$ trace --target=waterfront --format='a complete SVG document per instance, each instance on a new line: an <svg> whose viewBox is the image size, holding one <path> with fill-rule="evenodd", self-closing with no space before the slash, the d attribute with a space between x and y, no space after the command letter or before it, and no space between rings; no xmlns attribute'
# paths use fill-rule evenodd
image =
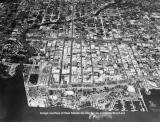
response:
<svg viewBox="0 0 160 122"><path fill-rule="evenodd" d="M14 77L6 80L5 81L7 84L5 95L6 98L7 96L7 107L10 112L10 114L8 114L9 119L12 120L18 120L27 121L31 120L38 121L50 121L53 119L57 120L58 121L69 120L67 121L73 120L80 121L80 119L83 121L91 121L93 120L89 120L88 115L57 115L53 114L49 115L43 115L39 113L42 112L69 112L74 110L63 108L64 107L42 108L36 108L28 107L28 105L25 90L23 83L23 77L22 73L23 65L19 65L17 69L16 74ZM158 112L154 112L148 111L150 112L125 112L125 115L115 115L111 118L104 118L104 117L100 120L104 120L105 119L111 122L144 122L142 121L149 122L158 122L160 119L159 115L160 113ZM147 106L146 100L147 101L149 101L151 99L153 100L157 98L156 94L159 95L159 91L156 91L154 89L150 96L146 96L142 93L144 95L144 99ZM89 110L85 109L87 110L83 110L84 112Z"/></svg>
<svg viewBox="0 0 160 122"><path fill-rule="evenodd" d="M25 91L24 87L16 87L16 84L13 89L13 87L12 86L12 90L10 90L10 96L6 96L13 101L9 101L12 103L8 103L9 105L11 104L13 105L9 107L11 108L8 108L11 112L9 119L11 120L32 121L50 121L54 119L54 120L61 121L81 121L91 121L93 120L89 120L88 115L54 115L56 114L44 115L40 114L40 112L45 112L64 111L68 112L72 110L68 109L66 109L61 107L51 108L34 108L28 107L27 102L26 96L24 91ZM116 115L112 118L102 118L101 121L103 120L107 120L111 122L144 122L142 121L149 122L158 122L160 119L158 115L160 114L157 112L154 113L150 112L143 112L145 113L139 112L126 112L125 115ZM12 81L16 83L23 83L22 80L22 73L20 77L20 72L18 77L18 75L17 75L13 78L7 81L10 82L8 85L11 84L11 80ZM11 91L17 91L16 93L14 92L14 93ZM19 104L20 102L21 104L21 105ZM15 111L16 109L16 113Z"/></svg>
<svg viewBox="0 0 160 122"><path fill-rule="evenodd" d="M12 120L16 119L23 120L40 120L42 121L57 118L62 120L69 117L75 119L78 115L68 114L59 116L57 115L44 115L39 113L59 112L63 113L80 111L87 112L109 111L113 112L116 111L124 112L125 115L98 115L92 120L105 117L109 121L121 121L126 122L131 121L140 121L157 122L159 113L156 109L156 104L159 104L158 91L151 90L151 96L147 96L142 90L143 97L140 91L143 87L146 90L160 87L159 81L160 77L160 73L159 54L160 50L159 45L159 28L160 26L158 22L159 14L151 10L146 11L146 7L142 3L136 4L135 0L119 2L115 0L107 2L104 0L99 1L93 0L84 1L64 0L59 1L57 0L32 0L24 1L14 5L10 4L6 5L0 4L1 13L1 33L5 38L1 40L1 62L6 64L9 67L15 63L20 64L16 70L15 76L9 77L5 80L0 80L7 86L3 95L3 109L8 110L7 115L8 119ZM81 120L88 120L88 115L81 114ZM8 74L9 68L2 74ZM156 8L154 5L148 8ZM149 108L152 104L152 109ZM153 107L156 112L153 112Z"/></svg>

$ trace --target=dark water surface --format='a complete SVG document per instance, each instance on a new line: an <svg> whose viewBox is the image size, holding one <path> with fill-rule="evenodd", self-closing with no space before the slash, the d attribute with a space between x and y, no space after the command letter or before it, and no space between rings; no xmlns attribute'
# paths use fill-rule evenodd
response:
<svg viewBox="0 0 160 122"><path fill-rule="evenodd" d="M7 117L2 121L13 121L17 122L32 121L40 122L61 121L63 122L72 120L73 122L82 121L104 121L104 119L108 122L160 122L160 113L158 112L134 112L136 113L130 112L126 112L125 115L116 115L112 117L114 118L105 118L97 120L89 120L88 115L43 115L39 113L42 112L50 112L59 111L64 112L62 111L68 112L66 111L71 111L70 109L62 108L63 107L49 108L32 108L28 107L27 101L24 84L23 81L23 77L22 72L23 66L21 63L21 65L17 67L16 74L14 77L9 79L5 80L7 87L6 85L6 90L4 96L6 99L5 105L7 106ZM146 102L152 99L153 100L157 100L158 96L156 96L157 93L158 95L160 91L152 90L153 93L149 96L143 94ZM83 111L87 111L87 108L86 110Z"/></svg>
<svg viewBox="0 0 160 122"><path fill-rule="evenodd" d="M125 115L114 115L113 118L106 118L95 120L89 120L88 115L70 115L72 114L66 115L43 115L39 113L42 112L64 111L71 111L70 109L62 108L63 107L47 108L32 108L28 107L25 89L24 84L22 71L23 69L23 64L22 64L17 67L16 74L13 78L7 79L0 79L1 83L5 84L6 85L4 94L3 92L0 98L3 98L2 103L1 101L2 107L0 111L7 111L7 113L6 118L0 120L0 122L2 121L11 122L30 122L28 121L35 122L54 122L58 121L65 122L67 121L72 122L76 122L83 121L83 122L87 121L87 122L91 121L110 122L160 122L160 112L153 112L149 110L151 112L126 112ZM142 91L143 96L144 94L144 99L147 106L148 108L149 106L149 101L152 100L159 101L160 103L160 89L159 91L155 90L150 91L152 92L150 96L148 96ZM11 2L17 2L20 0L1 0L1 2L6 2L4 1ZM31 49L30 52L27 58L31 57L33 52ZM83 110L87 112L87 109Z"/></svg>
<svg viewBox="0 0 160 122"><path fill-rule="evenodd" d="M10 122L10 121L21 122L26 122L30 121L37 122L51 122L60 121L64 122L68 121L72 122L85 121L89 122L90 121L100 121L105 122L103 121L112 122L160 122L160 112L154 112L150 111L149 106L149 101L155 101L160 102L160 90L151 90L151 95L147 96L143 90L142 89L142 93L144 97L144 100L148 108L149 112L127 112L123 115L115 115L111 117L113 118L102 118L97 120L93 119L89 119L89 115L70 115L72 114L66 115L57 115L53 114L49 115L39 114L42 112L57 112L55 111L62 112L70 112L73 110L69 109L60 107L50 108L34 108L28 107L28 106L25 89L24 84L22 71L23 69L23 63L25 63L33 54L34 53L33 48L28 47L28 55L26 59L18 66L16 70L16 74L13 78L7 79L0 79L2 82L6 83L6 87L5 91L3 95L3 105L2 110L7 110L7 115L5 119L3 119L3 121ZM83 112L90 111L96 111L89 108L85 108L87 109L82 110Z"/></svg>

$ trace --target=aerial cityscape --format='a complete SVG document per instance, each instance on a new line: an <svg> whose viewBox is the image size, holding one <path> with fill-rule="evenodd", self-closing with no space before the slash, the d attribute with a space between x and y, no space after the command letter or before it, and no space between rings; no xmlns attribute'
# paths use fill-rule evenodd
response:
<svg viewBox="0 0 160 122"><path fill-rule="evenodd" d="M118 111L123 112L127 111L136 112L149 112L140 89L144 89L147 95L151 94L150 89L160 89L160 14L160 2L153 2L142 0L22 0L21 2L12 4L1 3L0 6L0 59L0 63L1 67L0 72L1 77L8 78L15 76L16 67L21 64L24 66L23 71L23 76L27 99L29 107L53 107L60 106L67 108L78 110L86 108L92 108L107 111Z"/></svg>

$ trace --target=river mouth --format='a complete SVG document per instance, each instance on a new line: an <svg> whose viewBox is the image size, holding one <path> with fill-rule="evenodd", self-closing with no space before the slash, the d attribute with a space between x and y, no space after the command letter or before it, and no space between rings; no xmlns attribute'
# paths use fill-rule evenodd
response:
<svg viewBox="0 0 160 122"><path fill-rule="evenodd" d="M35 49L31 47L28 47L28 54L24 60L20 63L21 65L21 63L24 64L30 59L28 58L31 58L35 52Z"/></svg>
<svg viewBox="0 0 160 122"><path fill-rule="evenodd" d="M36 82L32 82L30 86L27 86L29 82L27 81L23 90L29 92L28 88L30 89L35 86L35 93L33 93L33 95L37 96L36 92L41 92L40 98L41 97L42 98L46 95L46 101L47 99L48 101L49 95L52 100L51 106L49 105L45 107L50 107L52 110L52 104L56 102L53 101L59 94L57 96L51 95L47 93L45 94L45 89L47 92L48 88L47 84L52 82L48 81L52 76L53 87L49 86L49 90L58 91L59 89L68 90L67 88L70 87L75 87L71 90L73 90L79 87L86 87L86 89L91 89L91 87L103 86L104 82L101 82L104 78L99 76L104 73L105 73L106 77L107 75L108 81L106 82L108 86L116 86L120 87L117 85L123 86L123 84L132 85L134 84L137 89L131 91L134 92L138 89L139 91L139 83L134 83L135 80L132 80L132 75L135 75L136 73L141 75L141 71L139 68L138 63L141 62L142 67L146 67L145 63L146 65L149 61L150 63L150 58L144 60L144 56L140 53L138 52L142 52L138 49L138 47L142 48L144 52L143 52L145 55L145 51L150 52L152 51L149 51L145 50L147 44L145 44L146 39L144 42L132 40L132 38L128 37L128 33L127 36L120 40L118 39L116 41L114 36L112 37L108 35L114 35L110 33L112 29L108 29L104 27L102 28L103 24L107 23L104 20L106 15L100 16L102 15L98 16L101 18L96 18L96 20L93 20L92 16L94 15L89 15L89 19L86 19L87 23L91 23L91 24L87 25L88 27L83 28L87 34L88 31L90 34L92 30L95 33L90 35L85 34L82 36L90 36L85 38L81 39L81 31L79 34L76 30L74 33L75 26L77 21L81 23L81 19L83 19L87 18L87 16L81 17L83 18L74 19L73 15L75 14L74 7L74 3L73 6L68 4L66 5L72 8L73 9L72 13L72 17L69 21L73 24L68 25L68 30L65 30L64 34L61 30L63 30L63 27L59 27L62 29L59 29L58 24L64 24L60 22L60 23L56 22L57 26L54 31L54 26L48 35L44 38L39 39L40 36L41 38L41 34L38 35L38 42L46 40L44 41L48 42L46 44L47 51L43 48L43 52L47 52L46 57L44 55L42 59L43 61L47 59L47 61L51 59L50 54L50 53L54 54L51 57L53 57L52 64L56 64L49 69L53 68L53 72L51 76L51 70L49 73L47 70L43 72L33 71L32 68L28 74L28 75L27 79L31 78L32 79L35 74L36 78ZM34 47L31 47L26 41L26 31L21 37L20 42L23 46L27 48L28 52L25 59L24 60L19 63L21 64L17 67L16 76L13 78L17 78L15 83L19 80L19 75L23 80L21 83L25 83L23 77L23 66L26 65L30 65L33 69L35 65L41 67L39 64L30 64L26 62L34 55L35 51ZM110 89L109 90L109 91L113 91L112 94L107 96L110 99L120 97L122 98L121 93L119 96L119 92L117 92L119 88L115 87L116 90ZM155 95L159 93L151 93L151 99L150 97L149 99L150 96L143 95L145 100L148 109L150 106L149 101L150 103L153 94L156 96L158 95ZM65 42L63 43L59 43L58 46L56 41L53 45L53 42L55 39L55 37L57 41L60 38L62 38L58 35L65 35L67 31L68 35L68 39L61 37L63 38L60 42ZM80 107L91 106L87 97L87 102L76 101L83 105ZM67 97L65 98L62 93L63 98L68 102L62 102L69 104L70 102L74 103L74 100L69 100L73 98L71 97ZM133 109L132 105L133 101L126 101L127 105L125 106L129 107L129 110ZM117 81L117 77L122 78L117 76L117 74L121 74L120 73L124 74L122 75L124 79L121 81ZM57 104L57 108L62 109L60 110L64 111L69 109L62 108L60 102L57 102ZM104 100L104 96L98 100L100 101L98 104L95 102L97 106L103 104ZM85 40L85 43L75 43L75 41L74 40L74 44L69 42L73 42L74 38L76 40L81 40L78 42ZM135 59L135 63L127 59L134 59L135 57L139 59L137 64ZM104 11L105 7L104 9L98 10L96 14L95 12L95 17L101 12L99 11ZM37 107L34 109L40 109L38 108L42 106L37 105L33 104L35 105L29 107ZM126 98L131 94L124 92L124 94L123 94ZM89 91L82 92L88 97L90 93L87 92ZM126 80L126 78L131 76L131 77L130 81ZM120 105L121 105L120 101L118 101L116 107ZM80 38L76 38L77 36L78 35L73 35L77 32ZM103 45L98 42L102 41L106 43ZM119 66L116 66L115 61L118 65L118 62L121 62ZM82 85L82 81L84 81L88 83ZM132 43L130 47L127 46L128 43ZM101 55L105 59L103 64L102 58ZM105 37L106 35L105 31L108 31L107 37ZM97 24L91 22L91 21L96 21ZM147 75L148 72L142 69ZM132 98L133 97L137 96L134 94L132 94ZM49 5L50 7L51 3L44 3ZM71 84L72 80L76 84ZM152 98L157 101L160 99ZM26 100L26 93L23 97L24 99L24 96ZM122 37L121 36L120 34L117 38L118 38ZM143 58L143 62L139 60ZM98 83L94 83L96 79ZM103 89L99 89L99 91L103 91ZM85 111L88 111L87 107L86 107ZM90 28L86 31L85 28ZM47 36L51 39L46 39ZM61 5L62 8L61 9L66 7L62 7L64 5ZM123 18L122 20L122 24L124 22ZM113 30L116 34L120 29L116 32ZM152 75L153 71L149 73ZM27 97L27 101L29 99L28 95ZM122 106L120 106L121 111L122 110ZM106 65L106 67L105 68L102 66ZM52 0L48 0L52 2L54 1ZM111 4L112 7L115 4ZM97 37L101 37L98 40ZM83 65L87 63L87 66ZM84 67L81 70L80 67ZM40 81L37 81L39 77ZM154 45L150 45L149 47L153 46ZM36 102L41 100L38 99ZM46 17L51 17L47 15ZM50 50L48 52L48 49L52 49ZM119 69L117 70L113 71L115 70L113 69ZM42 89L38 90L40 89L38 88L44 88ZM123 49L127 49L128 50L123 50ZM124 66L126 67L122 66L121 65L126 65ZM35 37L35 38L37 39L36 35ZM62 40L66 39L66 41ZM138 42L138 46L136 45ZM136 52L136 56L134 55ZM39 57L37 57L38 61ZM69 62L68 64L65 62ZM39 85L38 87L35 85ZM96 96L100 96L99 94ZM94 97L96 98L98 99L98 97ZM103 105L99 107L103 107ZM55 111L57 110L55 107ZM87 9L88 7L84 8ZM96 54L94 53L99 52ZM44 65L46 66L47 67L45 63ZM70 84L68 83L69 80ZM37 31L36 28L35 31ZM71 75L74 74L74 76ZM70 106L73 107L73 105ZM66 21L61 21L64 22ZM72 27L72 32L71 30ZM98 27L98 32L97 30ZM61 32L63 33L58 33ZM53 38L54 35L54 40ZM151 41L153 40L148 40ZM68 47L66 46L69 45ZM67 51L70 50L72 51ZM77 61L72 61L75 60ZM147 60L148 62L145 61ZM49 108L44 108L47 109Z"/></svg>

